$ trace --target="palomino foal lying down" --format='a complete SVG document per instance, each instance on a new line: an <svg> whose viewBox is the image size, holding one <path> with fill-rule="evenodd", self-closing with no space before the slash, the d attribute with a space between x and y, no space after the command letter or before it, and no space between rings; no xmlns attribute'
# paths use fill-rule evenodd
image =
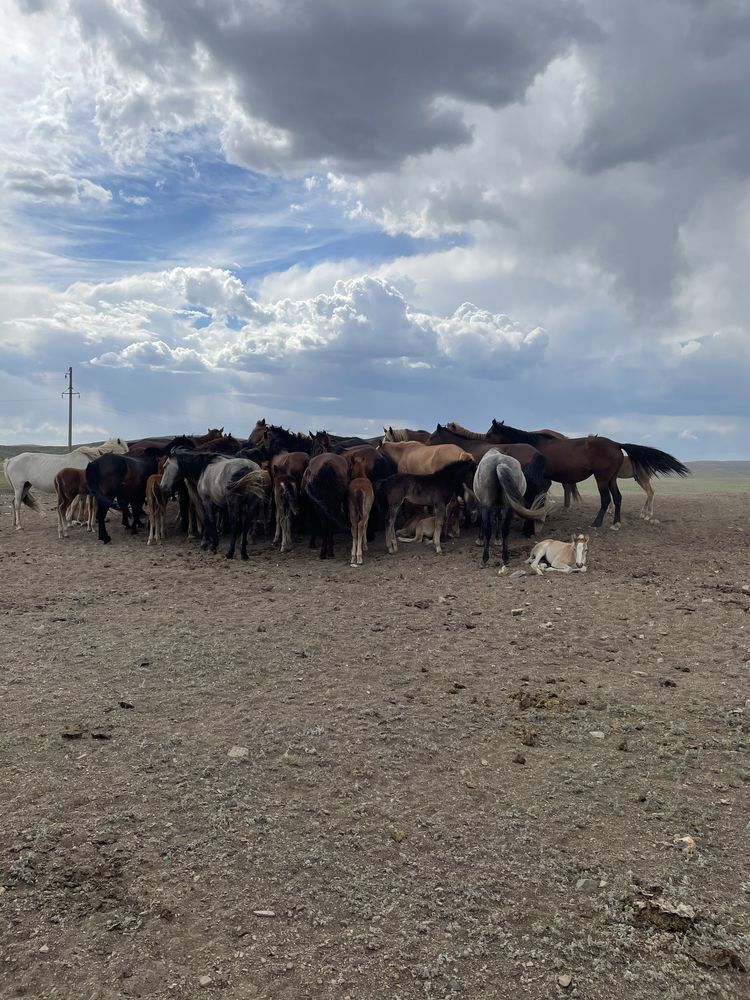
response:
<svg viewBox="0 0 750 1000"><path fill-rule="evenodd" d="M589 536L582 534L574 534L568 543L551 539L546 539L535 545L527 562L531 564L532 568L537 574L542 575L543 571L557 571L565 573L578 572L586 572L587 553ZM540 565L543 559L547 565Z"/></svg>

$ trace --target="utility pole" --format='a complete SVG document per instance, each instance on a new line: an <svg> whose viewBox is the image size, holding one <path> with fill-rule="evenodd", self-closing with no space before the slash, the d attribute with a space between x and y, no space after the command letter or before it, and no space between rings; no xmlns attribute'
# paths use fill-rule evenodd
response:
<svg viewBox="0 0 750 1000"><path fill-rule="evenodd" d="M72 366L68 368L66 376L68 380L68 387L61 395L63 396L68 395L68 448L72 451L72 430L73 408L73 394L80 397L80 393L73 389L73 371Z"/></svg>

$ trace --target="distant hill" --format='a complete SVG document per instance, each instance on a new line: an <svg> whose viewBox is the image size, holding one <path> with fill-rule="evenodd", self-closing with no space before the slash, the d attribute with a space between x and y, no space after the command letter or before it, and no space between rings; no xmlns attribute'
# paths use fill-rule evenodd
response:
<svg viewBox="0 0 750 1000"><path fill-rule="evenodd" d="M750 461L718 461L707 460L687 463L694 477L707 479L716 478L729 478L750 479Z"/></svg>

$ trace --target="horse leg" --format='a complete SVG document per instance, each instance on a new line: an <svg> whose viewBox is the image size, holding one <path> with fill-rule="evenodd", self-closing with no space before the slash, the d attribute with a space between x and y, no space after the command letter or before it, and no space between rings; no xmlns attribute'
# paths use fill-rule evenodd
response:
<svg viewBox="0 0 750 1000"><path fill-rule="evenodd" d="M617 479L615 475L610 483L610 489L614 505L614 510L612 530L619 530L621 519L620 513L621 511L622 495L617 484Z"/></svg>
<svg viewBox="0 0 750 1000"><path fill-rule="evenodd" d="M230 544L226 554L227 559L233 559L235 554L237 538L240 528L240 519L242 515L239 504L229 500L226 510L226 520L229 522L227 526L230 534Z"/></svg>
<svg viewBox="0 0 750 1000"><path fill-rule="evenodd" d="M21 488L14 491L13 509L14 519L14 526L16 530L21 530L20 510L23 503L24 496L26 495L27 489L26 484L23 484Z"/></svg>
<svg viewBox="0 0 750 1000"><path fill-rule="evenodd" d="M513 508L509 505L503 508L501 518L502 550L502 559L503 565L499 573L504 576L507 571L507 565L509 561L508 539L513 512Z"/></svg>
<svg viewBox="0 0 750 1000"><path fill-rule="evenodd" d="M592 523L592 527L601 527L606 512L610 503L610 491L609 487L606 483L602 483L597 480L600 496L600 509Z"/></svg>
<svg viewBox="0 0 750 1000"><path fill-rule="evenodd" d="M58 538L63 539L68 537L66 516L69 500L64 496L58 499L57 511L58 519Z"/></svg>
<svg viewBox="0 0 750 1000"><path fill-rule="evenodd" d="M489 560L489 553L492 530L493 509L489 505L482 504L481 509L481 515L480 538L483 545L483 549L482 562L484 568Z"/></svg>
<svg viewBox="0 0 750 1000"><path fill-rule="evenodd" d="M179 518L182 532L187 534L191 538L191 506L189 494L187 488L183 482L178 486Z"/></svg>
<svg viewBox="0 0 750 1000"><path fill-rule="evenodd" d="M435 525L434 529L433 542L436 554L442 554L441 539L442 528L445 520L446 508L446 504L440 503L434 506Z"/></svg>
<svg viewBox="0 0 750 1000"><path fill-rule="evenodd" d="M131 499L131 509L133 517L133 522L131 528L131 534L136 535L138 532L139 523L142 527L143 505L145 501L145 494L138 494Z"/></svg>
<svg viewBox="0 0 750 1000"><path fill-rule="evenodd" d="M110 504L107 497L97 502L97 509L98 537L101 542L105 544L111 542L111 537L107 532L105 523Z"/></svg>
<svg viewBox="0 0 750 1000"><path fill-rule="evenodd" d="M363 565L363 551L367 551L367 533L369 521L369 517L366 513L363 518L360 519L358 526L358 537L357 560L358 565Z"/></svg>
<svg viewBox="0 0 750 1000"><path fill-rule="evenodd" d="M240 553L242 561L246 561L249 559L248 548L248 536L251 524L251 515L249 505L244 512L242 518L242 529L240 549Z"/></svg>
<svg viewBox="0 0 750 1000"><path fill-rule="evenodd" d="M569 484L563 483L564 499L564 508L568 508L571 506L572 492L571 486Z"/></svg>
<svg viewBox="0 0 750 1000"><path fill-rule="evenodd" d="M321 515L321 545L319 554L319 558L322 560L328 558L328 536L331 529L329 520L327 515Z"/></svg>
<svg viewBox="0 0 750 1000"><path fill-rule="evenodd" d="M398 546L395 528L395 523L400 509L403 502L403 498L399 502L393 505L389 504L386 525L386 543L388 552L394 555L398 550Z"/></svg>
<svg viewBox="0 0 750 1000"><path fill-rule="evenodd" d="M639 516L647 521L659 522L654 521L653 512L653 507L655 494L651 484L651 477L647 475L641 478L635 477L637 483L646 494L646 500Z"/></svg>

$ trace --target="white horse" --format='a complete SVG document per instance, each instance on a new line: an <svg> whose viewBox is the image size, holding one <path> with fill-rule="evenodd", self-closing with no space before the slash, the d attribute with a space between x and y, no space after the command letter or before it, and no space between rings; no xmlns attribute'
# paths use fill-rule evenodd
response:
<svg viewBox="0 0 750 1000"><path fill-rule="evenodd" d="M128 450L127 444L120 437L112 437L99 446L82 446L69 453L61 454L37 453L24 452L4 461L4 473L14 493L13 503L14 525L17 531L21 529L20 510L22 503L35 510L39 510L37 499L28 491L32 488L48 493L55 493L55 476L64 468L85 469L91 460L95 459L106 453L126 454Z"/></svg>

